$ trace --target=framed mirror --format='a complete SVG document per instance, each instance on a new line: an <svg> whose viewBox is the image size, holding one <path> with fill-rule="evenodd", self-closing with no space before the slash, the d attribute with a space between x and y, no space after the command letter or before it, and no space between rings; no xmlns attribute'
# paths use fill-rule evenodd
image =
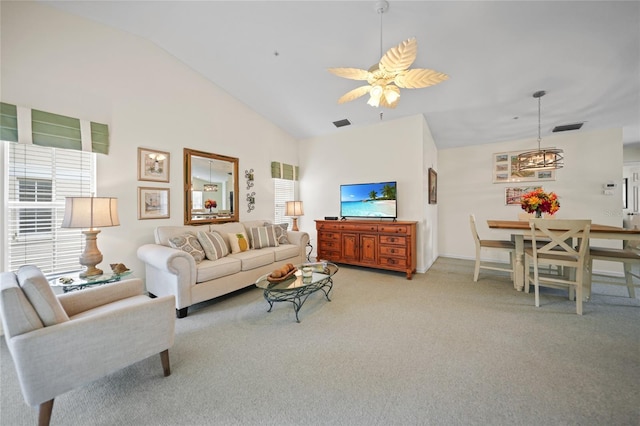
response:
<svg viewBox="0 0 640 426"><path fill-rule="evenodd" d="M211 223L239 221L238 182L238 158L184 148L184 180L185 184L184 211L184 225L195 225Z"/></svg>

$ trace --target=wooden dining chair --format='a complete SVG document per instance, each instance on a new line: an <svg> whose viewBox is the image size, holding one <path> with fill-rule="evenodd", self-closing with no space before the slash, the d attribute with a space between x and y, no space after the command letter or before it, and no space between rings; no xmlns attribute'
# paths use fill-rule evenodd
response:
<svg viewBox="0 0 640 426"><path fill-rule="evenodd" d="M607 277L607 280L598 280L598 284L617 285L623 285L627 287L628 296L635 299L635 287L640 287L638 284L634 284L633 278L640 279L640 275L632 273L632 267L635 265L640 265L640 241L624 241L623 249L596 247L590 246L586 280L586 298L589 299L591 295L591 290L594 276L601 277ZM599 273L593 274L593 260L613 262L619 262L623 264L624 278L623 283L618 277L608 274Z"/></svg>
<svg viewBox="0 0 640 426"><path fill-rule="evenodd" d="M515 245L514 241L500 240L494 240L480 239L477 230L475 217L472 213L470 216L470 224L473 237L475 242L476 254L475 259L474 282L478 282L479 273L480 269L494 270L499 271L509 272L513 279L514 267ZM506 251L509 253L509 264L499 264L495 262L487 262L481 260L481 253L482 249L488 249Z"/></svg>
<svg viewBox="0 0 640 426"><path fill-rule="evenodd" d="M589 239L591 220L564 220L533 219L529 220L532 244L524 249L525 255L525 289L527 293L531 282L534 286L535 292L535 306L540 307L539 286L569 289L569 299L573 299L575 289L576 309L578 315L582 315L583 292L585 268L588 257ZM566 273L559 275L540 275L540 265L551 265L560 266L564 269L571 268L571 273ZM540 247L537 242L541 237L546 244ZM533 268L533 276L529 273L531 264ZM576 247L572 243L573 239L578 242Z"/></svg>

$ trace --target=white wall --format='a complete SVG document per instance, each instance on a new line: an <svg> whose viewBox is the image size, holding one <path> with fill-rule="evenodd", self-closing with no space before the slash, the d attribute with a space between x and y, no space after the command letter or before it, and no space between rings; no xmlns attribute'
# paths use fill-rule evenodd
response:
<svg viewBox="0 0 640 426"><path fill-rule="evenodd" d="M301 141L299 149L301 174L300 189L300 198L304 201L305 215L298 220L300 229L309 232L312 237L315 252L315 219L322 219L326 216L340 216L339 189L341 184L393 181L397 181L398 211L398 220L418 221L418 248L417 271L422 272L435 260L426 256L433 256L435 248L433 241L429 241L427 245L429 249L425 251L425 238L431 238L434 234L432 229L425 231L425 221L434 215L425 216L425 163L431 164L436 162L434 146L431 139L424 140L426 123L422 114L392 121L386 121L364 128L346 128L334 134Z"/></svg>
<svg viewBox="0 0 640 426"><path fill-rule="evenodd" d="M101 267L108 269L108 264L122 262L135 271L135 276L144 277L143 264L137 260L136 251L140 245L153 241L153 229L160 225L179 225L183 223L183 147L191 148L240 158L240 219L273 219L273 188L270 172L270 162L275 160L297 164L297 143L293 138L154 45L139 38L56 10L35 2L2 2L1 31L1 98L4 102L108 124L111 142L109 155L98 155L98 195L118 197L121 226L103 229L97 241L104 258ZM170 183L137 182L137 147L153 148L170 152ZM139 186L170 187L170 220L137 220L137 190ZM244 170L254 168L255 179L256 209L247 214Z"/></svg>
<svg viewBox="0 0 640 426"><path fill-rule="evenodd" d="M463 258L475 258L475 251L469 227L469 214L475 213L481 238L509 238L508 231L490 230L486 223L486 219L500 219L517 220L518 213L522 211L518 206L505 206L505 187L519 184L492 184L492 154L507 151L527 150L538 145L535 139L443 150L439 150L439 226L440 232L439 245L440 255ZM565 153L565 167L556 171L556 181L540 182L544 189L558 193L561 206L556 218L587 218L598 224L622 226L622 207L621 184L617 188L613 196L603 195L602 184L608 181L622 182L622 133L621 128L587 132L583 131L557 134L543 139L542 146L552 146L563 149ZM598 244L604 246L608 244L599 240ZM532 182L525 182L522 186L529 186Z"/></svg>

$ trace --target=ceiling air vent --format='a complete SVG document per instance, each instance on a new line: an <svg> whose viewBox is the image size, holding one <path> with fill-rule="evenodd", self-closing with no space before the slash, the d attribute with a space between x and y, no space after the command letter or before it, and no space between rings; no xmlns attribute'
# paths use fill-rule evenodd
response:
<svg viewBox="0 0 640 426"><path fill-rule="evenodd" d="M554 132L560 132L567 131L576 130L580 129L583 125L584 123L583 122L579 123L557 126L551 131Z"/></svg>
<svg viewBox="0 0 640 426"><path fill-rule="evenodd" d="M343 119L333 122L333 123L337 128L350 125L351 124L349 120L347 119Z"/></svg>

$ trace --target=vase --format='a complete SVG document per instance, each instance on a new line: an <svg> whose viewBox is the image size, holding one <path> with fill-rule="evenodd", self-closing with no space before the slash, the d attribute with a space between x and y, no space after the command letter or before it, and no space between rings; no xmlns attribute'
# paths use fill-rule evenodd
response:
<svg viewBox="0 0 640 426"><path fill-rule="evenodd" d="M542 212L540 210L536 210L535 213L535 218L542 218Z"/></svg>

